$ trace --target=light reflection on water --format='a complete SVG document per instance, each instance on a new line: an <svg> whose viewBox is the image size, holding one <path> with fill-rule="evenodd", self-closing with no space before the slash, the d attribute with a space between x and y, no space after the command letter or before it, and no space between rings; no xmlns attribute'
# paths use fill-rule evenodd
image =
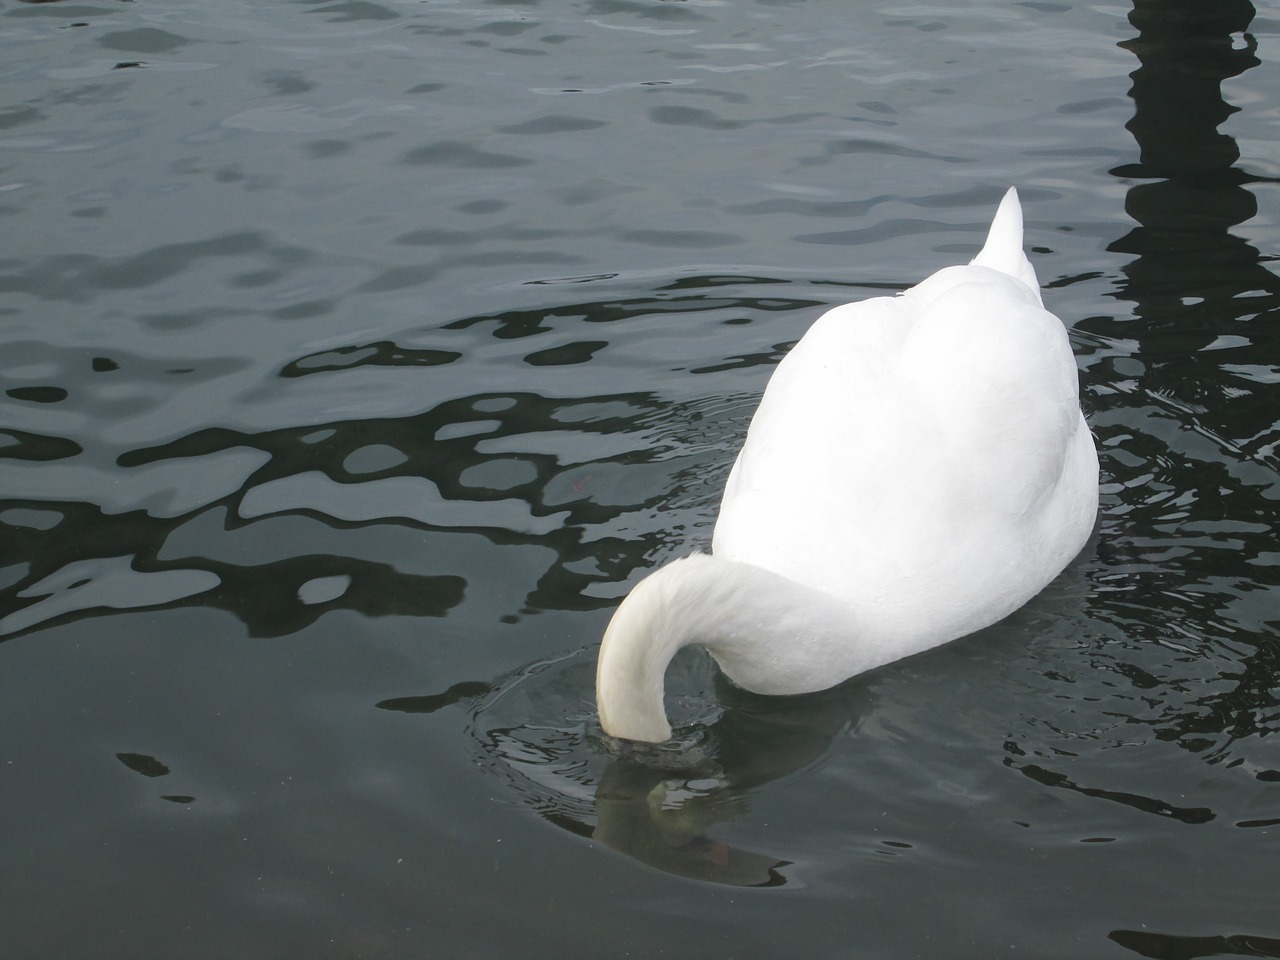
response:
<svg viewBox="0 0 1280 960"><path fill-rule="evenodd" d="M0 11L9 107L0 108L0 370L5 395L0 433L0 656L13 824L0 926L22 956L81 955L111 941L135 956L586 954L950 956L1019 947L1038 956L1280 956L1273 891L1280 784L1276 576L1277 443L1275 141L1265 112L1275 77L1275 24L1245 3L1136 2L1130 16L1062 3L851 11L826 3L321 3L277 7L15 3ZM768 372L825 305L896 290L974 252L991 207L1009 182L1019 185L1047 302L1069 325L1105 477L1096 541L1042 597L983 634L814 696L774 702L728 689L703 656L682 657L669 680L680 736L672 755L627 754L599 733L591 700L594 648L612 606L644 569L708 541L721 484Z"/></svg>

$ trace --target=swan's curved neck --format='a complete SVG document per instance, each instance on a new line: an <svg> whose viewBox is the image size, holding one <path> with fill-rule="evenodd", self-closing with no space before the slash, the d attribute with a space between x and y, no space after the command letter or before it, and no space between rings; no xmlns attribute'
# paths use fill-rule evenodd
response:
<svg viewBox="0 0 1280 960"><path fill-rule="evenodd" d="M597 665L597 701L602 728L613 737L661 743L672 735L663 704L665 670L677 650L695 643L708 649L731 680L753 692L778 695L815 691L829 687L833 675L849 676L898 657L885 648L885 633L874 639L866 636L856 611L826 594L753 565L696 555L665 565L637 585L617 609L604 635ZM864 634L856 644L849 641L854 633Z"/></svg>

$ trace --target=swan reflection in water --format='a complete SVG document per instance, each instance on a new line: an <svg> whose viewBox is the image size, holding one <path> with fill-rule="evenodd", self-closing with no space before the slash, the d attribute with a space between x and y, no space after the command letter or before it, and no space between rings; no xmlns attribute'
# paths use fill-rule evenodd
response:
<svg viewBox="0 0 1280 960"><path fill-rule="evenodd" d="M706 655L683 656L689 669L672 671L677 692L681 679L702 689L671 697L676 729L673 740L659 746L618 741L601 732L592 702L580 700L594 666L587 651L532 666L500 683L466 682L437 695L383 700L378 707L407 713L430 713L455 704L471 714L468 728L481 765L501 777L526 805L555 825L668 874L734 886L782 886L790 862L770 853L740 847L717 835L716 830L748 813L753 792L765 784L806 768L826 754L834 738L854 721L859 693L842 688L791 698L763 698L738 689L716 674Z"/></svg>
<svg viewBox="0 0 1280 960"><path fill-rule="evenodd" d="M594 839L641 862L673 874L735 886L780 886L787 882L784 869L790 862L765 853L740 848L713 836L711 830L748 812L750 795L761 786L808 767L826 754L834 738L852 722L854 694L839 689L781 700L749 694L717 676L715 696L726 709L706 728L676 732L674 743L661 746L614 740L601 733L600 737L619 757L607 766L596 789Z"/></svg>

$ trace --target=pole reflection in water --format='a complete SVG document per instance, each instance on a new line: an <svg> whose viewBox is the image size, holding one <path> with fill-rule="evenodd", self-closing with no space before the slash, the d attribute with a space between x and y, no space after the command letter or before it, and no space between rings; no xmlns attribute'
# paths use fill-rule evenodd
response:
<svg viewBox="0 0 1280 960"><path fill-rule="evenodd" d="M1133 119L1127 125L1139 147L1139 160L1110 171L1129 185L1125 211L1139 224L1107 249L1129 255L1116 296L1133 304L1133 319L1096 318L1080 323L1076 330L1110 345L1118 354L1089 363L1093 395L1106 397L1107 412L1093 421L1104 452L1104 467L1127 493L1107 511L1122 518L1123 534L1110 538L1109 567L1099 578L1098 616L1111 619L1148 650L1166 650L1161 661L1135 646L1116 655L1129 662L1115 664L1150 705L1141 718L1157 739L1171 742L1264 788L1279 775L1262 739L1280 729L1280 661L1267 594L1240 586L1256 581L1259 560L1274 548L1277 488L1277 381L1257 359L1280 355L1275 315L1280 308L1280 282L1257 249L1232 231L1259 212L1251 186L1275 180L1249 172L1236 140L1221 128L1237 110L1224 98L1223 83L1257 65L1256 42L1248 32L1256 9L1246 0L1206 4L1183 0L1136 0L1129 18L1138 35L1120 44L1140 60L1132 76ZM1274 942L1230 929L1218 937L1118 929L1110 939L1145 957L1241 953L1276 956ZM1188 824L1237 813L1236 828L1264 827L1275 820L1239 818L1239 811L1203 807Z"/></svg>
<svg viewBox="0 0 1280 960"><path fill-rule="evenodd" d="M1248 30L1255 8L1246 0L1206 5L1185 0L1138 0L1129 16L1139 36L1120 44L1137 55L1141 66L1132 74L1135 111L1128 128L1137 140L1141 159L1111 171L1125 180L1143 179L1129 188L1125 210L1140 224L1108 249L1130 255L1117 296L1132 303L1135 319L1085 321L1078 328L1116 342L1131 341L1130 357L1111 365L1107 415L1096 420L1097 433L1141 458L1131 465L1112 457L1106 467L1126 486L1141 482L1150 492L1144 498L1126 497L1124 551L1153 558L1137 579L1170 595L1188 623L1224 623L1224 633L1242 642L1231 688L1210 693L1163 719L1161 735L1221 759L1232 742L1266 731L1262 718L1280 708L1274 679L1280 672L1280 653L1270 644L1258 644L1243 606L1216 584L1254 579L1257 559L1272 543L1280 424L1276 423L1277 385L1256 363L1256 358L1280 355L1278 325L1263 321L1280 309L1280 281L1254 247L1230 231L1257 214L1257 201L1248 186L1268 180L1241 169L1238 143L1218 128L1237 110L1224 100L1221 83L1259 64ZM1171 507L1194 508L1198 531L1217 533L1221 546L1211 543L1191 557L1168 557L1169 542L1193 533L1176 522L1188 515ZM1246 549L1228 548L1226 533Z"/></svg>

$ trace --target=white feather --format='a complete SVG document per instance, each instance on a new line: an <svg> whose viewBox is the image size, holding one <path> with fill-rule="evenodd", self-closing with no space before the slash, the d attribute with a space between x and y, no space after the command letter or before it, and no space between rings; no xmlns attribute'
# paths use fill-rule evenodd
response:
<svg viewBox="0 0 1280 960"><path fill-rule="evenodd" d="M663 740L671 735L662 704L662 676L675 650L692 642L707 646L731 680L755 692L792 694L824 689L867 669L971 633L1008 615L1045 587L1084 546L1097 511L1098 466L1093 439L1080 411L1075 362L1062 323L1042 306L1034 271L1022 250L1022 214L1012 188L997 210L986 244L970 265L945 268L902 294L835 307L819 318L775 370L725 487L710 556L675 562L651 575L622 603L604 637L597 672L597 699L605 732L630 739Z"/></svg>

